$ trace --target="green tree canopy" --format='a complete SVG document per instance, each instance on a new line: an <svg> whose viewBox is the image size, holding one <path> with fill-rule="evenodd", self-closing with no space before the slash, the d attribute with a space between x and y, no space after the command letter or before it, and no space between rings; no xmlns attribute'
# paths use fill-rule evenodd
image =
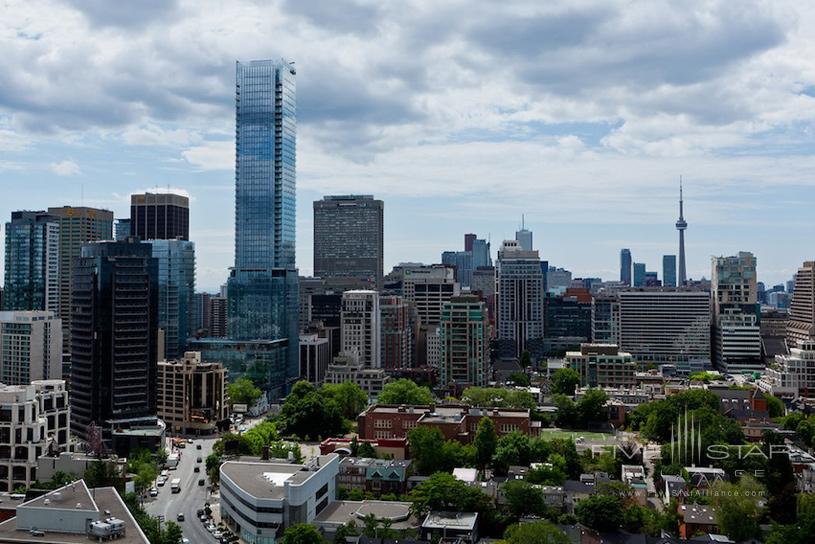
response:
<svg viewBox="0 0 815 544"><path fill-rule="evenodd" d="M570 541L566 535L551 523L547 521L538 521L530 523L524 523L513 525L508 527L504 535L504 539L507 544L569 544Z"/></svg>
<svg viewBox="0 0 815 544"><path fill-rule="evenodd" d="M623 511L621 499L613 495L601 494L593 495L581 500L575 508L575 514L578 520L583 524L599 532L609 532L617 529L623 524Z"/></svg>
<svg viewBox="0 0 815 544"><path fill-rule="evenodd" d="M472 512L485 513L492 510L492 503L489 497L476 487L471 487L456 479L450 473L437 472L413 489L408 497L413 504L413 511L419 518L425 515L431 510L444 510L458 512Z"/></svg>
<svg viewBox="0 0 815 544"><path fill-rule="evenodd" d="M474 444L476 452L476 465L482 470L486 468L491 462L496 450L498 439L493 421L489 417L484 417L479 422L474 439Z"/></svg>
<svg viewBox="0 0 815 544"><path fill-rule="evenodd" d="M785 406L782 400L768 393L764 393L766 400L769 414L770 418L783 417L785 413Z"/></svg>
<svg viewBox="0 0 815 544"><path fill-rule="evenodd" d="M531 383L528 375L524 372L516 372L511 373L508 377L508 381L513 382L517 386L528 387Z"/></svg>
<svg viewBox="0 0 815 544"><path fill-rule="evenodd" d="M607 398L606 393L600 389L589 389L580 399L577 403L577 409L579 421L584 427L593 422L603 422L608 421L608 411L605 405Z"/></svg>
<svg viewBox="0 0 815 544"><path fill-rule="evenodd" d="M469 405L479 407L492 407L525 408L532 409L536 408L537 403L532 395L527 391L504 388L478 387L469 387L464 390L461 401Z"/></svg>
<svg viewBox="0 0 815 544"><path fill-rule="evenodd" d="M545 505L542 492L537 486L522 480L510 480L503 485L503 491L507 504L507 508L510 514L517 518L530 515L539 516L545 512Z"/></svg>
<svg viewBox="0 0 815 544"><path fill-rule="evenodd" d="M241 377L227 385L227 390L231 403L236 404L245 404L250 406L262 396L262 390L256 386L252 380L246 377Z"/></svg>
<svg viewBox="0 0 815 544"><path fill-rule="evenodd" d="M568 368L562 368L555 371L551 380L551 392L554 394L573 396L577 387L580 383L580 376L574 369Z"/></svg>
<svg viewBox="0 0 815 544"><path fill-rule="evenodd" d="M284 436L294 435L305 440L313 440L323 437L335 436L344 434L347 429L347 424L343 418L338 404L332 399L324 397L308 381L300 381L294 385L291 392L286 398L276 421L278 427Z"/></svg>
<svg viewBox="0 0 815 544"><path fill-rule="evenodd" d="M762 497L764 489L758 482L749 476L743 476L738 483L731 483L723 481L717 481L711 488L711 503L715 510L716 520L721 532L737 542L760 536L760 524L761 512L758 502Z"/></svg>
<svg viewBox="0 0 815 544"><path fill-rule="evenodd" d="M352 382L344 382L339 384L324 384L321 389L321 392L324 397L334 400L339 407L342 414L346 419L355 420L358 415L364 410L368 403L368 399L367 395L360 386Z"/></svg>
<svg viewBox="0 0 815 544"><path fill-rule="evenodd" d="M434 398L432 393L428 387L424 386L419 386L411 380L403 378L390 382L386 383L378 398L378 402L382 404L400 404L423 405L428 405L434 403Z"/></svg>
<svg viewBox="0 0 815 544"><path fill-rule="evenodd" d="M280 544L324 544L324 540L320 532L312 525L304 523L292 525L285 530Z"/></svg>

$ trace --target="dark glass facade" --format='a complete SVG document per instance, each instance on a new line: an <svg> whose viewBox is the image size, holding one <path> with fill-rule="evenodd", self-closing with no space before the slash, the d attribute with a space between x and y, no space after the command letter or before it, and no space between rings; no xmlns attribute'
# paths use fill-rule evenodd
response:
<svg viewBox="0 0 815 544"><path fill-rule="evenodd" d="M49 310L57 312L59 308L59 219L43 212L15 211L5 226L5 265L4 284L5 288L2 304L3 310Z"/></svg>
<svg viewBox="0 0 815 544"><path fill-rule="evenodd" d="M189 240L189 200L186 196L168 193L145 193L131 195L131 209L129 235L137 236L143 240L166 239L174 239ZM117 223L117 239L120 238Z"/></svg>
<svg viewBox="0 0 815 544"><path fill-rule="evenodd" d="M159 303L158 312L159 326L164 332L164 359L179 359L185 352L187 339L194 333L193 319L194 315L195 272L195 247L193 242L182 240L151 240L152 254L157 261L158 271Z"/></svg>
<svg viewBox="0 0 815 544"><path fill-rule="evenodd" d="M150 245L129 237L124 241L92 243L82 247L81 256L74 263L71 331L72 335L71 406L72 430L79 436L85 439L88 426L93 422L107 432L123 424L129 425L136 421L155 421L156 402L158 306L158 267Z"/></svg>

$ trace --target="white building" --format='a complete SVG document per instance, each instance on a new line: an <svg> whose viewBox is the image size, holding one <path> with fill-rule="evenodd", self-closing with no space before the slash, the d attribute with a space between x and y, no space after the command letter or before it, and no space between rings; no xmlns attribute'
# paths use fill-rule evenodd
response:
<svg viewBox="0 0 815 544"><path fill-rule="evenodd" d="M325 337L321 337L316 333L311 334L300 334L299 339L299 375L301 380L306 380L313 384L320 386L324 382L326 370L330 363L331 353L329 339Z"/></svg>
<svg viewBox="0 0 815 544"><path fill-rule="evenodd" d="M534 360L542 356L544 331L544 280L538 251L525 251L516 240L506 240L498 252L496 289L497 303L496 322L498 339L506 346L505 352L519 358L524 351L529 351Z"/></svg>
<svg viewBox="0 0 815 544"><path fill-rule="evenodd" d="M580 374L581 384L591 387L630 387L635 385L637 366L630 353L620 351L615 344L599 344L585 343L580 345L580 351L566 351L565 360L569 366Z"/></svg>
<svg viewBox="0 0 815 544"><path fill-rule="evenodd" d="M35 380L50 379L62 379L62 322L52 311L1 311L0 316L0 382L12 385L21 384L26 385Z"/></svg>
<svg viewBox="0 0 815 544"><path fill-rule="evenodd" d="M431 368L439 368L441 363L441 350L439 326L428 326L426 330L426 358L427 366Z"/></svg>
<svg viewBox="0 0 815 544"><path fill-rule="evenodd" d="M712 257L711 292L713 317L712 324L714 341L712 347L714 364L723 372L734 372L758 370L763 369L761 354L761 340L758 319L756 260L751 252L739 252L736 256Z"/></svg>
<svg viewBox="0 0 815 544"><path fill-rule="evenodd" d="M789 355L776 355L774 363L766 369L766 373L757 383L758 387L764 391L779 397L794 398L798 396L809 398L815 398L815 340L801 341L795 347L791 347Z"/></svg>
<svg viewBox="0 0 815 544"><path fill-rule="evenodd" d="M30 385L8 385L0 384L0 491L10 492L19 487L28 487L37 480L37 468L38 458L48 450L55 451L67 449L70 423L68 397L64 380L43 380L34 382Z"/></svg>
<svg viewBox="0 0 815 544"><path fill-rule="evenodd" d="M370 368L358 363L353 355L342 355L335 357L333 364L328 365L325 375L324 383L331 384L341 384L347 382L355 383L371 398L376 398L381 392L385 384L389 381L389 377L385 370L381 368Z"/></svg>
<svg viewBox="0 0 815 544"><path fill-rule="evenodd" d="M455 273L453 268L441 265L435 265L430 267L425 266L412 268L405 268L402 287L404 300L414 303L421 325L436 325L440 324L443 304L460 293L460 284L455 281Z"/></svg>
<svg viewBox="0 0 815 544"><path fill-rule="evenodd" d="M342 353L356 353L358 362L367 368L379 368L381 364L380 360L381 352L381 321L378 292L370 290L351 290L343 293L341 312L341 337Z"/></svg>
<svg viewBox="0 0 815 544"><path fill-rule="evenodd" d="M753 313L744 313L737 309L728 308L719 314L717 324L713 330L714 350L716 357L716 365L722 372L735 373L754 371L762 371L765 367L762 359L761 332L757 316Z"/></svg>
<svg viewBox="0 0 815 544"><path fill-rule="evenodd" d="M220 466L220 507L222 520L248 544L277 544L288 526L300 523L312 523L317 515L335 499L335 479L339 471L339 455L332 453L314 458L308 464L295 464L260 460L251 462L239 461L227 461Z"/></svg>

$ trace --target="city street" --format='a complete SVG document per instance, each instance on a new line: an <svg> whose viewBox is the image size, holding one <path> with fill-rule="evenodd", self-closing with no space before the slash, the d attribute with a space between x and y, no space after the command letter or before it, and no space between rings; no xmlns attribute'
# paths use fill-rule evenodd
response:
<svg viewBox="0 0 815 544"><path fill-rule="evenodd" d="M178 514L183 513L186 521L176 522L181 526L184 536L194 543L215 542L215 538L206 530L196 515L197 510L202 509L209 496L209 480L206 475L205 458L211 453L216 437L195 438L193 444L187 444L185 448L178 450L181 454L178 466L175 470L170 470L168 482L162 487L156 487L159 491L158 497L145 499L145 508L149 514L156 516L164 516L165 520L175 521ZM181 493L172 494L170 482L173 478L181 478ZM199 478L205 478L207 485L203 486L198 485ZM200 472L195 474L194 469L196 465L200 466ZM196 463L197 456L202 458L201 463ZM198 444L202 446L201 450L195 449Z"/></svg>

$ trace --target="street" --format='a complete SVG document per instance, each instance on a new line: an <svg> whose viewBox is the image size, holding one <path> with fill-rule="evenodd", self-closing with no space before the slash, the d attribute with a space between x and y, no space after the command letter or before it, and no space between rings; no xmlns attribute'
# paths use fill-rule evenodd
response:
<svg viewBox="0 0 815 544"><path fill-rule="evenodd" d="M163 516L165 520L174 521L179 513L183 513L186 521L176 522L181 526L184 536L194 543L215 542L215 538L206 530L196 515L197 510L202 509L209 495L209 480L206 475L205 458L211 453L213 444L218 437L205 437L195 438L193 444L187 444L185 448L178 450L181 454L178 466L175 470L170 470L168 482L162 487L156 487L159 491L158 497L145 499L145 508L150 515L157 516ZM174 478L181 478L181 493L171 493L170 481ZM206 478L207 485L199 486L197 481L201 478ZM195 473L194 468L197 464L200 468L200 472ZM195 449L199 444L203 446L201 450ZM196 462L197 457L201 457L201 463Z"/></svg>

